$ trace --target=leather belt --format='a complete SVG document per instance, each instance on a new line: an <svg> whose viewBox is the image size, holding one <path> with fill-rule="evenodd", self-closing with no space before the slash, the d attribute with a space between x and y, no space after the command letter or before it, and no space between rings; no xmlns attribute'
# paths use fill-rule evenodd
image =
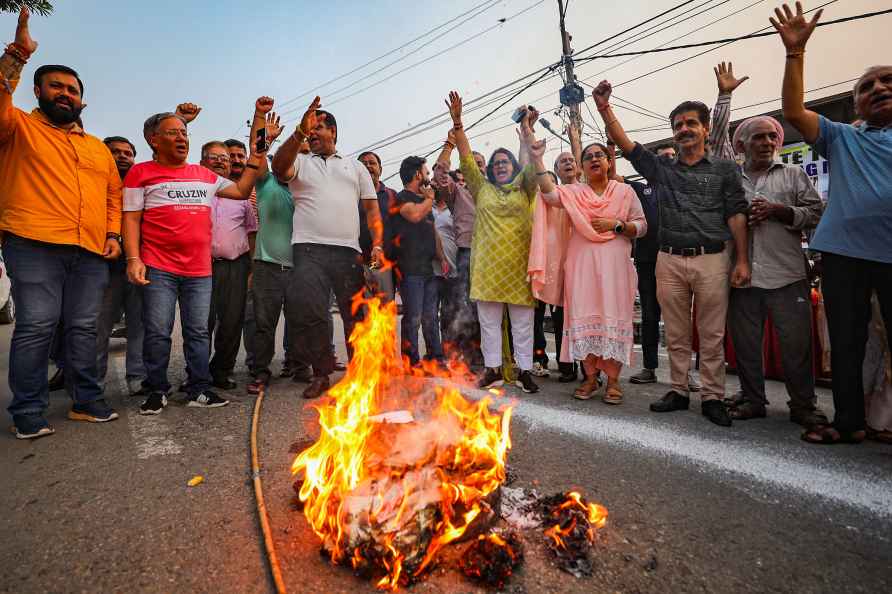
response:
<svg viewBox="0 0 892 594"><path fill-rule="evenodd" d="M716 244L703 246L680 248L669 246L660 246L660 251L673 255L679 255L687 257L692 257L701 255L721 253L725 248L725 243L718 243Z"/></svg>

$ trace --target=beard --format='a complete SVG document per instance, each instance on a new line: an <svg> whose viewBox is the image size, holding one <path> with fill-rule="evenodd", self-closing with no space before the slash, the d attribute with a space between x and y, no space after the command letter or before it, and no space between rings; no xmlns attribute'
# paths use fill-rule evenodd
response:
<svg viewBox="0 0 892 594"><path fill-rule="evenodd" d="M55 101L51 101L41 96L37 98L41 110L48 118L53 123L59 125L68 125L77 121L84 107L76 107L70 104L70 110L64 109Z"/></svg>

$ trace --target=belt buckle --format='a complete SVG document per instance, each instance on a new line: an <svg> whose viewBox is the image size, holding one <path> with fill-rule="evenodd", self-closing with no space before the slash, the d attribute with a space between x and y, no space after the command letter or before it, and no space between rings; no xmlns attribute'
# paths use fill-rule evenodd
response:
<svg viewBox="0 0 892 594"><path fill-rule="evenodd" d="M699 255L699 253L698 248L682 248L681 253L682 251L681 255L687 257L693 257Z"/></svg>

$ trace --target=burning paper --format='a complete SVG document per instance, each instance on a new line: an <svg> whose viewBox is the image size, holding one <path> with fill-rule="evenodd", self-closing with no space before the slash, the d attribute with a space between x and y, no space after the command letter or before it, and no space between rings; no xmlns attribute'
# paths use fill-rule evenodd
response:
<svg viewBox="0 0 892 594"><path fill-rule="evenodd" d="M487 500L505 479L505 461L510 445L509 430L511 407L494 414L489 409L490 399L473 402L465 398L453 384L439 381L437 386L417 376L405 375L396 348L396 305L381 305L377 299L359 304L369 309L364 321L356 325L350 340L355 351L344 378L329 390L328 399L316 405L321 433L319 439L296 457L291 470L302 479L299 494L305 516L333 562L350 564L358 573L376 578L378 587L393 589L418 577L428 567L441 547L462 537L477 518L491 513Z"/></svg>

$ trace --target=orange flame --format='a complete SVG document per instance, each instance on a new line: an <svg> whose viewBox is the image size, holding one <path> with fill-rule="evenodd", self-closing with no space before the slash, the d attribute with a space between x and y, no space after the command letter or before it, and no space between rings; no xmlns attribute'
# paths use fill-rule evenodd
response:
<svg viewBox="0 0 892 594"><path fill-rule="evenodd" d="M364 300L357 296L352 306L368 308L364 321L357 324L350 339L355 351L344 378L330 389L327 398L314 406L319 416L320 438L293 460L292 473L304 476L299 496L304 505L304 515L335 563L350 562L355 569L369 563L360 545L373 541L379 556L378 569L387 572L376 584L381 589L394 589L429 566L439 549L460 537L487 506L483 500L505 480L505 460L511 445L509 434L511 406L496 414L489 411L491 400L468 401L451 382L442 381L450 372L433 366L409 372L396 350L396 306L392 303L382 305L378 299ZM413 533L421 539L426 530L430 540L410 561L400 530L417 522ZM419 400L431 397L430 381L422 378L423 372L438 376L432 402L424 409ZM432 518L423 515L433 505L436 512Z"/></svg>
<svg viewBox="0 0 892 594"><path fill-rule="evenodd" d="M559 516L561 511L574 508L584 512L589 525L586 531L586 538L590 543L594 543L594 533L606 524L608 512L604 506L593 503L586 503L579 492L574 491L567 493L567 499L554 512L554 516ZM558 523L545 530L544 534L551 539L556 547L566 549L565 538L571 535L577 527L577 519L571 516L571 520L565 528Z"/></svg>

